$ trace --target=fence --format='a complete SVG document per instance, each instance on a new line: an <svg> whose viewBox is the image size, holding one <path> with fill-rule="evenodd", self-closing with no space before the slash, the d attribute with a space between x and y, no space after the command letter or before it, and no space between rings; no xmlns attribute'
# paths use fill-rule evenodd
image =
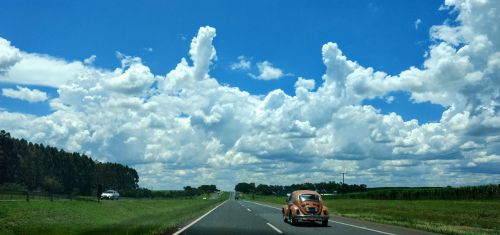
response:
<svg viewBox="0 0 500 235"><path fill-rule="evenodd" d="M46 192L38 191L4 191L0 190L0 201L20 201L41 200L78 200L93 201L97 201L97 197L68 195L54 194Z"/></svg>

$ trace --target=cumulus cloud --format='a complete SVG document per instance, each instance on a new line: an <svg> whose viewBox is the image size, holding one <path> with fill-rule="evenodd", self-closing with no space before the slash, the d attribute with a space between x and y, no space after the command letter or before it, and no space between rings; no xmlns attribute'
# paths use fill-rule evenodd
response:
<svg viewBox="0 0 500 235"><path fill-rule="evenodd" d="M36 89L30 89L26 87L23 87L17 86L17 89L12 89L8 88L2 89L2 92L3 96L15 99L18 99L30 102L31 103L47 101L48 97L46 93Z"/></svg>
<svg viewBox="0 0 500 235"><path fill-rule="evenodd" d="M85 59L84 59L83 63L86 65L92 65L95 61L97 57L96 55L91 55L91 56Z"/></svg>
<svg viewBox="0 0 500 235"><path fill-rule="evenodd" d="M21 60L21 55L19 50L11 45L10 41L5 40L7 39L0 38L0 75L1 77L2 73L6 71L15 64Z"/></svg>
<svg viewBox="0 0 500 235"><path fill-rule="evenodd" d="M420 24L422 23L422 21L419 17L414 23L415 29L418 29Z"/></svg>
<svg viewBox="0 0 500 235"><path fill-rule="evenodd" d="M92 68L81 62L70 62L49 56L23 52L4 42L0 56L18 50L19 56L7 65L0 80L20 84L50 84L57 87L59 96L49 101L54 113L42 117L0 110L0 129L7 129L14 136L88 154L98 159L126 163L138 169L142 185L158 188L178 188L190 184L214 183L229 190L239 181L253 181L257 183L284 184L296 182L330 180L332 172L349 170L349 183L365 183L371 186L392 185L454 185L498 182L500 146L500 55L497 11L500 7L498 1L463 1L445 2L458 12L457 24L433 26L430 32L433 41L422 67L412 67L393 76L350 60L336 43L326 43L322 48L322 60L326 70L321 84L299 77L295 84L295 96L278 89L259 97L235 87L222 85L210 75L210 65L216 60L216 51L213 45L217 30L203 26L192 40L188 58L181 58L176 67L165 75L154 75L140 58L119 54L122 65L113 71ZM439 122L422 124L415 120L405 120L396 113L383 114L372 106L362 104L365 99L380 98L390 102L391 92L409 93L413 102L429 102L442 105L445 109ZM276 79L285 75L268 61L258 63L260 79Z"/></svg>
<svg viewBox="0 0 500 235"><path fill-rule="evenodd" d="M32 53L20 52L20 57L16 57L16 60L9 60L8 66L4 66L4 72L0 74L0 81L26 85L37 85L55 87L56 88L70 80L74 79L85 73L91 68L86 68L84 64L78 61L70 62L57 58L46 55ZM15 50L13 46L2 49Z"/></svg>
<svg viewBox="0 0 500 235"><path fill-rule="evenodd" d="M251 62L244 56L238 56L238 62L231 64L230 68L232 69L230 70L249 70L251 66Z"/></svg>
<svg viewBox="0 0 500 235"><path fill-rule="evenodd" d="M273 66L273 64L268 61L265 61L257 63L258 71L259 69L259 73L258 75L250 74L249 75L255 79L262 80L273 80L278 79L284 76L285 75L282 70Z"/></svg>

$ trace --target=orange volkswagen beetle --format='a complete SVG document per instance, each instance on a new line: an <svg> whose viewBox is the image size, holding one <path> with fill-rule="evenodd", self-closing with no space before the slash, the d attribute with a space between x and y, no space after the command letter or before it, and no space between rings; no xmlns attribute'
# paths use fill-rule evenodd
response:
<svg viewBox="0 0 500 235"><path fill-rule="evenodd" d="M321 221L322 226L327 226L329 218L328 208L324 206L322 200L321 195L314 191L306 190L299 190L291 193L286 200L286 204L282 206L283 218L285 222L290 222L293 226L299 222L310 222Z"/></svg>

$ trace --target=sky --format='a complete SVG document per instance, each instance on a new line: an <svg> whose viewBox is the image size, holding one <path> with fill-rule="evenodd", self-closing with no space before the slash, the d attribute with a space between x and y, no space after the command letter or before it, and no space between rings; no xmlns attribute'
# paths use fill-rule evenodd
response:
<svg viewBox="0 0 500 235"><path fill-rule="evenodd" d="M500 27L500 2L483 0L411 1L199 1L20 1L6 0L0 8L0 128L10 132L12 136L87 154L97 160L124 163L138 170L141 187L160 189L179 189L186 185L217 184L219 188L230 190L239 182L285 184L341 180L340 172L346 172L346 183L366 184L370 187L389 186L452 186L500 183Z"/></svg>

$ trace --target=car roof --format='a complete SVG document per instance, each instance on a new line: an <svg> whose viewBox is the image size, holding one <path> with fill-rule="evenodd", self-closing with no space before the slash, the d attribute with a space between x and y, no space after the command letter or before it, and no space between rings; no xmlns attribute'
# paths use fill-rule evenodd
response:
<svg viewBox="0 0 500 235"><path fill-rule="evenodd" d="M298 191L294 191L292 194L296 195L301 194L311 194L318 195L320 194L315 191L309 190L297 190Z"/></svg>

